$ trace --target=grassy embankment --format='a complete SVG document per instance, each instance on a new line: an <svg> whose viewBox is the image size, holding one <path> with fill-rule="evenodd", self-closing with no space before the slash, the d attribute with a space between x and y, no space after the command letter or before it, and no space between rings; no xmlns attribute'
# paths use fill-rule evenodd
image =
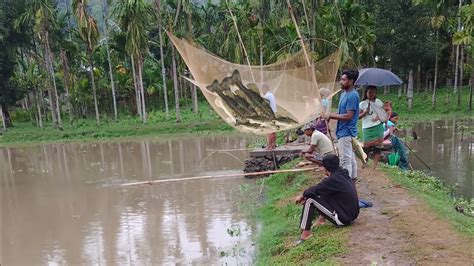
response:
<svg viewBox="0 0 474 266"><path fill-rule="evenodd" d="M152 136L164 134L200 133L223 132L229 132L233 131L209 106L206 102L201 102L199 114L194 114L189 109L183 109L181 113L182 117L182 123L175 123L174 111L170 113L170 118L166 119L163 112L155 111L149 113L147 125L142 124L138 118L128 115L121 115L118 122L113 122L110 117L103 117L98 127L93 118L75 120L71 122L67 117L63 117L63 130L53 129L50 121L44 121L45 129L39 129L29 120L30 114L21 111L12 113L12 117L15 127L0 135L0 145L26 143L68 141L88 141L102 139L119 138L139 136ZM412 111L408 111L405 97L398 98L396 90L392 88L392 93L385 95L379 90L379 98L383 100L389 100L393 102L394 110L400 114L400 127L409 126L415 122L433 120L449 117L466 118L473 116L473 112L468 110L468 90L466 86L462 91L461 108L456 108L456 95L452 93L450 89L439 89L437 96L437 109L431 110L431 93L427 92L415 93ZM337 105L335 98L333 106Z"/></svg>
<svg viewBox="0 0 474 266"><path fill-rule="evenodd" d="M96 124L95 119L80 119L70 122L68 118L63 118L63 130L53 128L50 121L45 121L45 129L39 129L31 122L15 122L19 120L13 115L13 120L15 127L9 129L2 135L0 135L0 145L43 142L78 141L88 141L109 139L116 138L127 138L134 137L153 136L165 134L184 134L193 133L206 134L216 132L229 132L234 130L220 119L216 113L211 109L207 103L201 103L198 115L187 109L181 111L182 122L176 124L174 112L170 112L170 118L166 119L164 112L150 112L148 115L148 120L147 124L142 124L138 118L130 116L120 116L118 122L114 122L109 118L103 118L100 125Z"/></svg>
<svg viewBox="0 0 474 266"><path fill-rule="evenodd" d="M399 184L409 189L410 193L422 200L441 218L450 221L454 228L461 233L474 238L474 199L456 198L452 196L452 189L444 185L444 184L439 178L428 175L420 171L412 171L402 172L395 168L386 166L381 168L381 171L385 173L394 183ZM456 210L456 206L461 211L462 208L463 214Z"/></svg>
<svg viewBox="0 0 474 266"><path fill-rule="evenodd" d="M322 172L315 173L285 173L275 174L265 180L265 204L256 210L257 217L262 224L261 231L257 238L257 256L256 260L259 265L290 264L306 265L311 264L338 264L333 258L348 251L346 244L349 237L351 227L341 228L336 228L329 223L317 229L315 237L294 248L292 244L298 237L300 232L298 228L301 206L293 203L292 199L300 192L309 186L319 182ZM471 238L474 238L474 218L468 215L474 215L474 200L467 201L453 198L449 189L438 178L430 176L418 171L400 172L398 168L388 167L382 167L381 171L395 183L408 188L409 192L427 204L431 210L441 218L449 221L458 232ZM466 215L455 210L455 205L463 208ZM291 162L284 167L291 169L297 162Z"/></svg>
<svg viewBox="0 0 474 266"><path fill-rule="evenodd" d="M329 223L317 229L316 236L306 241L301 245L294 247L293 244L299 237L300 232L299 228L299 219L302 205L297 205L292 201L294 197L308 187L318 182L323 172L311 173L283 173L275 174L261 182L265 182L265 203L256 211L257 217L262 224L262 228L257 240L257 264L262 265L289 264L300 264L302 265L323 263L336 264L331 258L345 251L345 243L348 237L349 228L336 228ZM293 161L284 166L284 168L292 168L297 162Z"/></svg>

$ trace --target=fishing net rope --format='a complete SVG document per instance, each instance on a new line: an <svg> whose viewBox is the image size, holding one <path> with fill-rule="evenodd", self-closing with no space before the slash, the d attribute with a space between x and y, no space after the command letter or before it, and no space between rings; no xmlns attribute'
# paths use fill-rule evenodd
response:
<svg viewBox="0 0 474 266"><path fill-rule="evenodd" d="M209 103L221 118L233 127L242 132L257 134L264 134L296 128L313 120L330 107L330 101L322 101L321 92L330 98L339 89L335 81L340 62L340 52L338 51L313 64L313 69L307 65L302 51L280 62L263 66L254 66L235 64L218 57L186 40L178 38L168 32L169 37L188 67L194 79L187 79L198 86ZM277 110L273 111L268 100L264 97L267 91L274 95ZM315 72L316 82L312 76L311 71Z"/></svg>

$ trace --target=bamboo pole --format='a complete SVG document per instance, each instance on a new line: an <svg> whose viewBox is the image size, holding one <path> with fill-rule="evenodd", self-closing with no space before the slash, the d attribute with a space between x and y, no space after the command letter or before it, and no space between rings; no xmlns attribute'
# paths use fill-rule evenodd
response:
<svg viewBox="0 0 474 266"><path fill-rule="evenodd" d="M164 183L180 181L186 181L203 179L218 178L232 177L251 176L280 173L288 173L297 172L310 171L320 169L320 167L313 167L311 168L294 169L282 170L274 170L261 172L243 173L230 174L220 175L213 175L199 176L183 178L164 179L136 182L121 184L120 187L139 185L143 185L147 184L151 185L157 183Z"/></svg>
<svg viewBox="0 0 474 266"><path fill-rule="evenodd" d="M320 99L319 88L317 81L315 72L314 65L310 59L308 54L301 34L295 17L293 13L293 10L289 0L286 0L287 3L291 17L296 29L298 37L302 47L305 57L308 66L310 70L315 88L317 91ZM332 145L334 153L338 156L338 152L336 149L334 145L334 140L331 133L329 128L329 124L325 118L326 127L328 130Z"/></svg>
<svg viewBox="0 0 474 266"><path fill-rule="evenodd" d="M236 30L237 36L238 34L239 41L243 49L247 64L248 64L251 76L254 83L256 83L255 76L254 78L253 72L246 49L241 37L236 20L229 6L228 0L226 0L227 7L233 21L234 26Z"/></svg>

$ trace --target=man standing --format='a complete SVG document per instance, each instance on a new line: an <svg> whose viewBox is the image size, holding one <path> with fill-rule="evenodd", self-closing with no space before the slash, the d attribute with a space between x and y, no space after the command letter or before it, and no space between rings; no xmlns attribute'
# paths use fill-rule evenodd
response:
<svg viewBox="0 0 474 266"><path fill-rule="evenodd" d="M350 69L342 72L340 83L342 91L339 103L338 113L326 113L324 118L331 119L336 119L337 121L336 136L338 140L338 147L341 166L349 172L349 176L355 181L357 178L357 164L352 146L352 138L357 136L357 124L359 113L359 96L354 87L354 84L360 73L356 70Z"/></svg>
<svg viewBox="0 0 474 266"><path fill-rule="evenodd" d="M272 110L275 115L277 111L277 110L275 98L271 91L270 90L268 84L263 84L262 88L263 98L265 98L269 103ZM277 133L273 132L267 135L267 145L266 149L268 150L272 150L276 148L276 134Z"/></svg>
<svg viewBox="0 0 474 266"><path fill-rule="evenodd" d="M300 155L310 162L315 163L322 166L322 160L324 156L330 154L334 154L332 144L330 139L326 135L319 131L315 130L315 126L311 124L304 126L303 130L306 136L311 137L310 146L306 149L302 151Z"/></svg>
<svg viewBox="0 0 474 266"><path fill-rule="evenodd" d="M358 216L359 212L359 206L356 191L348 174L346 169L342 169L339 165L339 158L335 155L331 154L325 156L322 161L322 164L328 177L323 179L320 183L305 190L303 194L296 197L294 203L304 205L302 212L300 222L300 229L302 230L299 241L295 244L300 244L305 240L309 239L312 235L311 231L312 223L317 214L320 214L315 226L318 226L325 223L326 218L335 225L340 226L348 225L354 221Z"/></svg>

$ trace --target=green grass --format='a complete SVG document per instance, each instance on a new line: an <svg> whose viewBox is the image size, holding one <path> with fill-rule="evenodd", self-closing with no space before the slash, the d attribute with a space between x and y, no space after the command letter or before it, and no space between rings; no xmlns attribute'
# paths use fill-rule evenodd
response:
<svg viewBox="0 0 474 266"><path fill-rule="evenodd" d="M437 120L449 117L466 118L472 118L474 112L468 110L469 91L468 87L464 87L461 92L461 106L457 108L457 94L452 93L452 88L442 88L437 90L436 99L436 108L433 110L431 101L432 97L432 92L423 92L415 93L413 99L413 105L412 110L408 110L408 103L406 96L398 97L397 89L392 88L391 93L383 95L383 89L379 89L378 96L382 101L392 100L393 110L399 114L399 124L400 128L412 126L416 122Z"/></svg>
<svg viewBox="0 0 474 266"><path fill-rule="evenodd" d="M230 127L212 110L207 102L201 102L199 115L192 113L190 109L182 109L182 123L175 123L174 111L170 113L170 118L166 120L164 112L155 111L149 112L147 125L142 124L137 117L128 115L121 115L118 122L113 122L110 117L103 117L98 127L93 118L75 120L71 123L68 118L63 117L63 130L53 129L50 121L44 121L45 129L38 129L33 122L29 122L30 114L19 109L11 114L15 127L0 135L0 145L27 143L73 141L87 141L117 138L128 138L138 136L154 136L164 134L174 134L197 133L204 134L235 131ZM443 88L438 90L437 97L437 108L433 110L431 106L431 92L425 92L415 93L413 101L413 110L409 111L407 107L407 101L405 96L399 98L396 89L392 88L391 93L384 95L381 89L378 97L383 100L391 100L393 104L393 110L400 115L399 128L411 127L415 122L436 120L448 117L465 118L473 117L473 112L468 110L468 103L469 91L465 86L462 91L461 108L456 107L457 94L452 93L452 88ZM259 138L255 145L260 146L266 143L265 138ZM284 133L279 133L278 141L280 145L284 143L283 138ZM337 105L337 98L333 104Z"/></svg>
<svg viewBox="0 0 474 266"><path fill-rule="evenodd" d="M474 218L459 212L455 210L455 205L462 206L466 211L472 215L474 210L474 199L457 199L451 196L451 189L445 186L441 180L436 177L430 176L420 171L408 171L404 172L400 171L396 168L386 166L382 168L382 171L386 173L393 182L409 188L410 193L423 200L438 216L451 222L454 228L460 232L471 237L474 237Z"/></svg>
<svg viewBox="0 0 474 266"><path fill-rule="evenodd" d="M266 199L264 205L257 210L257 217L262 224L261 231L257 238L257 265L288 265L299 264L303 265L336 264L332 258L336 255L346 251L345 244L348 238L349 228L336 228L329 223L314 231L314 236L297 247L292 246L293 242L297 240L300 234L299 223L299 219L302 205L296 205L292 200L300 192L316 182L315 178L305 173L279 173L271 176L263 181L265 186L265 195ZM290 168L298 162L293 161L285 165L283 168Z"/></svg>
<svg viewBox="0 0 474 266"><path fill-rule="evenodd" d="M55 129L51 127L51 123L46 121L44 129L40 129L30 122L15 122L15 117L13 117L15 127L9 129L0 136L0 145L46 142L77 141L87 141L108 139L115 138L128 138L138 136L152 136L164 134L181 134L192 133L207 134L217 132L230 132L234 130L220 119L216 113L206 104L201 104L201 108L199 114L195 114L188 110L182 110L182 123L176 123L174 113L166 120L164 112L150 112L148 115L148 120L147 124L142 124L138 118L129 116L124 117L120 117L118 123L108 119L102 119L100 125L97 126L94 119L84 119L76 120L71 123L67 118L63 119L63 130Z"/></svg>

